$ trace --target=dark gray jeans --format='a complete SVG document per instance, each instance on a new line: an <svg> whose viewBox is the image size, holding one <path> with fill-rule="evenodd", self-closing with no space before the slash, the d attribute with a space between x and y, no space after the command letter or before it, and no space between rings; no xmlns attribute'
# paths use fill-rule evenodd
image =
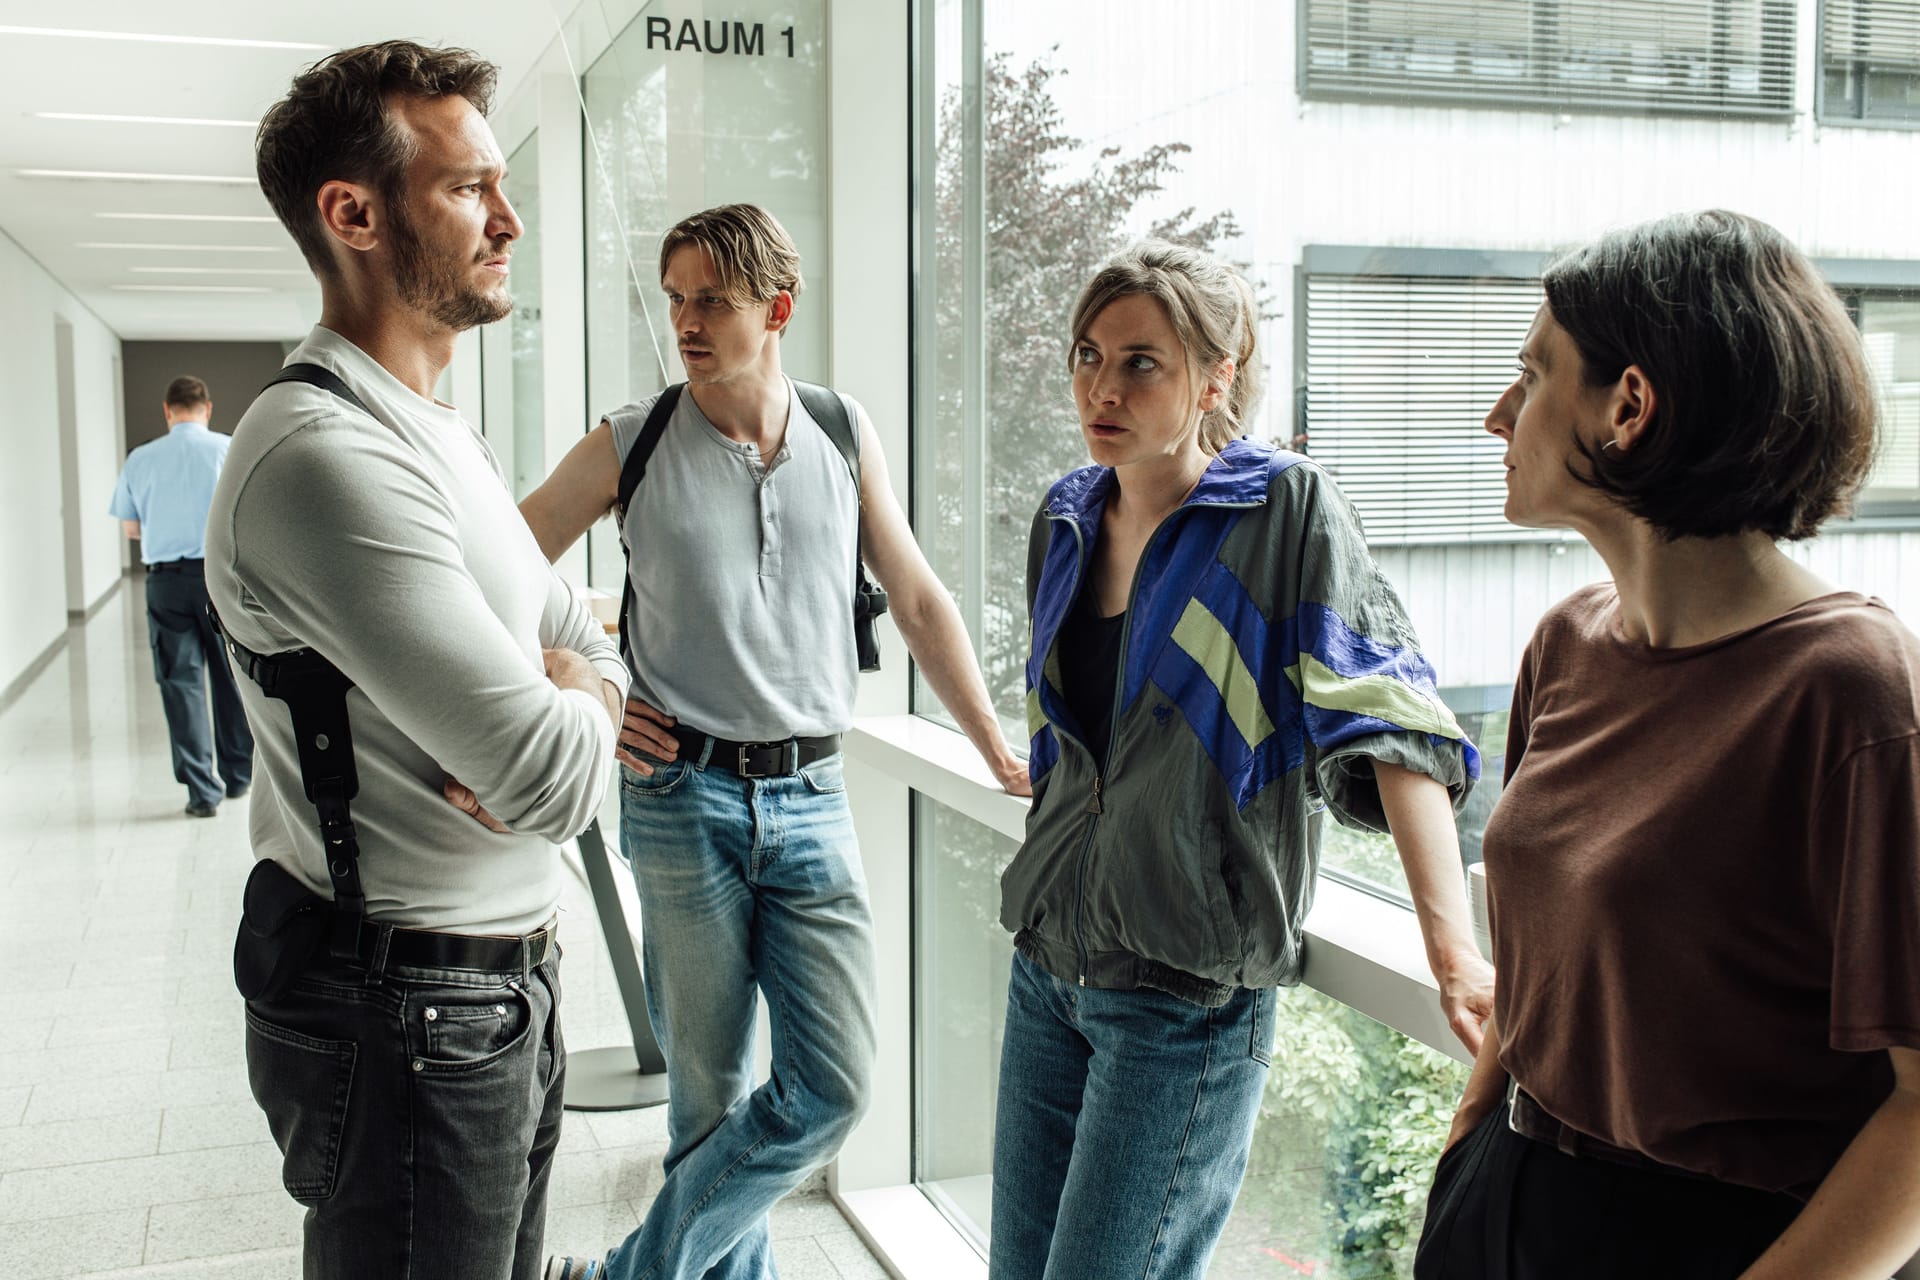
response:
<svg viewBox="0 0 1920 1280"><path fill-rule="evenodd" d="M323 954L283 997L247 1003L246 1049L251 1087L284 1156L283 1181L289 1194L305 1206L305 1280L366 1280L408 1276L474 1280L539 1280L547 1193L561 1123L564 1053L558 1021L559 989L556 957L525 973L391 967L378 976L333 963Z"/></svg>

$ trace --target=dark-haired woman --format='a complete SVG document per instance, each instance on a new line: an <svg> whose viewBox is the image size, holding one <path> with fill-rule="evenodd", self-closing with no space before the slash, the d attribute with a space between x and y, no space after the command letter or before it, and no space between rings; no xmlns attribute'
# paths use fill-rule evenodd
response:
<svg viewBox="0 0 1920 1280"><path fill-rule="evenodd" d="M1492 979L1472 940L1449 800L1465 797L1477 757L1441 700L1400 603L1371 560L1352 508L1309 459L1239 437L1256 398L1256 313L1248 284L1212 254L1151 240L1114 256L1084 289L1073 311L1068 357L1083 437L1094 462L1057 482L1034 521L1028 575L1033 621L1028 680L1034 802L1021 848L1002 878L1002 922L1016 934L996 1118L990 1272L994 1280L1200 1280L1240 1187L1274 1042L1276 986L1297 981L1317 865L1321 809L1396 837L1449 1021L1473 1048Z"/></svg>
<svg viewBox="0 0 1920 1280"><path fill-rule="evenodd" d="M1874 399L1861 345L1839 298L1775 229L1730 212L1667 218L1611 234L1551 265L1517 379L1487 416L1487 429L1507 442L1507 517L1518 525L1576 529L1602 554L1614 579L1566 599L1540 622L1518 673L1507 753L1507 786L1484 836L1498 981L1494 1014L1436 1177L1415 1274L1423 1280L1579 1280L1583 1277L1672 1276L1695 1280L1882 1280L1920 1247L1920 641L1879 602L1827 583L1779 550L1845 507L1873 457Z"/></svg>

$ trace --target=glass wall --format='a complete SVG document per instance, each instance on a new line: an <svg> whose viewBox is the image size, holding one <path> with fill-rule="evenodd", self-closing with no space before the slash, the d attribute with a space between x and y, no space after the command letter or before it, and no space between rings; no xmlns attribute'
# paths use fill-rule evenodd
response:
<svg viewBox="0 0 1920 1280"><path fill-rule="evenodd" d="M826 97L823 0L745 0L728 8L726 19L665 18L646 10L619 34L583 76L587 116L587 284L589 409L596 416L684 379L659 286L658 249L663 231L688 214L727 202L753 202L769 208L798 242L806 285L782 348L784 368L793 376L821 381L827 377ZM589 584L618 592L623 568L617 532L605 521L589 534Z"/></svg>
<svg viewBox="0 0 1920 1280"><path fill-rule="evenodd" d="M1614 227L1684 209L1728 207L1766 218L1826 265L1856 311L1886 407L1886 445L1860 520L1792 551L1828 578L1920 615L1920 417L1920 258L1902 202L1884 200L1882 175L1920 165L1920 135L1909 129L1819 129L1815 101L1834 54L1815 52L1831 1L1606 6L1455 0L1443 4L1108 0L1094 22L1067 0L916 0L914 516L921 543L963 609L1009 739L1025 740L1026 566L1033 517L1053 481L1087 461L1069 391L1067 315L1100 260L1132 239L1152 234L1208 248L1242 267L1261 304L1259 364L1266 389L1249 434L1312 455L1360 509L1374 556L1408 608L1448 703L1483 752L1483 776L1459 822L1464 861L1479 861L1481 833L1500 789L1512 677L1544 611L1607 569L1578 537L1514 528L1503 519L1502 444L1483 430L1539 302L1538 270L1556 252ZM1425 1182L1462 1077L1459 1067L1339 1004L1301 990L1289 995L1247 1185L1216 1263L1216 1275L1404 1276ZM987 1235L992 1111L1010 942L997 923L998 879L1016 844L922 798L915 809L917 1179L978 1241ZM1390 900L1405 901L1405 882L1389 840L1327 824L1322 870ZM1574 48L1556 23L1578 20L1600 34ZM946 716L922 681L915 712ZM1875 6L1882 28L1911 4Z"/></svg>
<svg viewBox="0 0 1920 1280"><path fill-rule="evenodd" d="M1281 993L1275 1053L1245 1182L1209 1273L1217 1277L1306 1275L1351 1278L1408 1276L1429 1183L1468 1069L1321 994L1298 987ZM990 1227L991 1157L1005 995L1012 950L997 922L998 878L1017 843L922 796L915 806L917 1007L938 1013L920 1020L916 1037L917 1181L950 1218L982 1247Z"/></svg>
<svg viewBox="0 0 1920 1280"><path fill-rule="evenodd" d="M984 1243L991 1189L992 1124L1012 945L998 921L999 877L1018 845L995 831L925 797L916 797L914 816L916 973L915 1006L938 1014L918 1020L914 1059L916 1066L916 1179L978 1243Z"/></svg>
<svg viewBox="0 0 1920 1280"><path fill-rule="evenodd" d="M1360 510L1375 556L1409 608L1446 700L1485 753L1487 770L1460 827L1469 862L1498 789L1508 691L1527 637L1546 608L1606 569L1575 536L1518 529L1503 520L1502 443L1483 432L1482 417L1513 376L1514 359L1539 298L1536 273L1551 253L1618 225L1682 209L1725 206L1765 216L1818 257L1920 284L1911 229L1878 198L1876 175L1920 162L1912 131L1848 129L1817 136L1729 101L1736 87L1765 96L1764 113L1810 109L1819 69L1787 57L1818 20L1819 6L1761 1L1662 10L1730 14L1731 27L1668 25L1654 46L1628 38L1647 12L1597 8L1580 20L1620 26L1620 56L1580 71L1558 53L1547 61L1562 80L1579 72L1588 91L1570 96L1503 72L1471 33L1515 23L1524 31L1572 8L1505 1L1354 5L1225 0L1174 15L1161 0L1112 0L1091 23L1063 0L920 0L918 40L915 517L922 544L961 604L1010 739L1025 740L1026 557L1032 519L1051 482L1086 460L1068 390L1066 321L1075 294L1108 252L1151 234L1208 247L1241 266L1259 295L1265 394L1249 433L1309 453L1333 474ZM1901 498L1919 448L1900 425L1914 384L1901 372L1909 301L1873 293L1858 310L1871 348L1884 352L1890 446L1868 499ZM1329 828L1324 866L1400 897L1405 881L1384 838ZM1893 566L1906 551L1849 554L1866 530L1837 530L1800 553L1844 584L1897 600L1904 579L1862 581L1856 565ZM1449 76L1474 82L1458 101L1431 102ZM1337 63L1346 67L1334 101L1319 97ZM1597 180L1623 165L1641 176L1628 184ZM1688 69L1695 54L1716 61L1703 80ZM945 714L922 684L915 709Z"/></svg>
<svg viewBox="0 0 1920 1280"><path fill-rule="evenodd" d="M513 247L512 276L515 307L509 319L511 382L509 442L496 446L503 466L507 469L516 501L543 482L546 474L544 443L544 354L542 316L544 301L541 253L544 224L539 197L539 138L535 132L509 157L508 196L525 227L521 240Z"/></svg>

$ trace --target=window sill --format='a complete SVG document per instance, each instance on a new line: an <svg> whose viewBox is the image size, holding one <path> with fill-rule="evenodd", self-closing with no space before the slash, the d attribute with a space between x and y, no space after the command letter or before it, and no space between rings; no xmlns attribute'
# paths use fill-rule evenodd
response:
<svg viewBox="0 0 1920 1280"><path fill-rule="evenodd" d="M951 1223L916 1186L902 1185L847 1192L831 1191L832 1197L869 1248L892 1275L913 1280L987 1280L987 1263L958 1227Z"/></svg>
<svg viewBox="0 0 1920 1280"><path fill-rule="evenodd" d="M1410 910L1322 876L1306 924L1305 984L1459 1061L1472 1061L1439 1012L1437 985L1429 972L1416 919ZM941 804L1016 841L1022 838L1029 801L1002 792L964 735L921 716L901 715L860 719L845 739L848 754Z"/></svg>
<svg viewBox="0 0 1920 1280"><path fill-rule="evenodd" d="M1860 116L1817 113L1815 122L1822 128L1857 129L1910 133L1920 128L1920 119L1910 116Z"/></svg>

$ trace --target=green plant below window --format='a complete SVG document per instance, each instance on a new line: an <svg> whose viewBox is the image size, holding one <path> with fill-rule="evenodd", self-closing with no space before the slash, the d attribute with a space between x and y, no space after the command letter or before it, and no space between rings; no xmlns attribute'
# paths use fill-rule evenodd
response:
<svg viewBox="0 0 1920 1280"><path fill-rule="evenodd" d="M1467 1067L1309 988L1283 991L1272 1071L1239 1202L1209 1274L1213 1277L1308 1276L1348 1280L1406 1280L1411 1270L1429 1185L1467 1075Z"/></svg>

